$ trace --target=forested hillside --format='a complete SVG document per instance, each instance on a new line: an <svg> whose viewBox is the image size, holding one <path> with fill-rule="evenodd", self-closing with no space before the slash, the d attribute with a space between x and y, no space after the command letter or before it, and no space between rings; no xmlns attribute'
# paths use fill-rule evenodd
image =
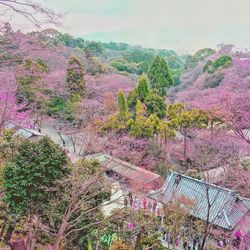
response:
<svg viewBox="0 0 250 250"><path fill-rule="evenodd" d="M233 140L237 145L241 143L245 151L248 147L249 139L247 134L249 118L249 84L250 60L248 52L233 51L233 46L222 46L218 50L208 49L201 49L193 55L180 56L173 51L148 49L121 43L102 43L75 38L67 34L63 34L52 29L28 34L13 32L9 26L4 26L2 30L1 41L3 47L1 59L1 89L2 93L6 92L17 100L17 105L24 105L31 116L36 126L41 126L41 121L52 118L59 122L78 127L91 125L101 137L115 133L115 144L109 144L104 147L115 147L115 154L123 159L147 168L160 170L166 161L184 160L191 157L192 149L196 142L193 133L204 133L211 122L215 119L215 124L224 123L228 126L228 133L234 133L239 140ZM163 159L157 155L162 151L161 147L155 151L158 146L154 138L156 134L163 139L165 150L174 155L171 159ZM184 153L176 149L176 142L171 145L173 141L183 136L183 129L195 130L189 135L184 135L185 142ZM176 123L177 109L180 115L188 115L186 124ZM122 108L119 100L119 94L125 99ZM138 146L129 146L132 142ZM123 148L129 147L130 151ZM174 113L172 118L171 109Z"/></svg>
<svg viewBox="0 0 250 250"><path fill-rule="evenodd" d="M87 160L90 155L100 153L113 156L152 172L164 180L168 173L172 170L200 180L234 190L242 197L250 198L250 54L246 51L236 51L232 45L223 45L216 49L204 48L191 55L181 55L171 50L144 48L123 43L88 41L50 29L25 34L20 31L13 31L9 23L1 26L0 41L0 106L1 224L0 238L5 246L14 238L27 237L28 240L35 239L39 250L50 245L54 249L91 249L91 245L97 249L131 249L129 243L133 244L136 250L154 245L158 249L168 249L161 244L160 221L175 240L181 238L179 233L185 225L188 229L182 237L183 242L190 237L197 237L205 243L209 236L217 237L210 221L190 220L189 210L183 209L183 204L191 209L194 204L185 199L164 207L162 212L167 220L161 220L160 207L158 211L145 207L145 199L140 201L141 210L128 210L128 199L123 199L125 209L118 210L108 217L102 211L103 202L109 200L114 191L104 175L100 162ZM20 128L29 129L51 137L43 137L39 140L23 138L16 133ZM143 189L134 179L131 185L136 191Z"/></svg>

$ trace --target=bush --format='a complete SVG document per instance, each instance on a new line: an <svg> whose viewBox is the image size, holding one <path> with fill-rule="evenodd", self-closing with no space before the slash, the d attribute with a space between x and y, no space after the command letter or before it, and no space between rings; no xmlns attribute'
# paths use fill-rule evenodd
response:
<svg viewBox="0 0 250 250"><path fill-rule="evenodd" d="M111 66L117 69L118 71L132 73L136 73L137 69L137 65L133 63L129 63L123 59L116 59L111 62Z"/></svg>
<svg viewBox="0 0 250 250"><path fill-rule="evenodd" d="M204 88L214 88L218 87L224 78L224 74L222 73L218 73L220 74L215 74L210 77L206 78L204 86Z"/></svg>
<svg viewBox="0 0 250 250"><path fill-rule="evenodd" d="M48 115L54 115L56 116L66 108L66 103L64 99L60 97L53 97L50 102L48 106Z"/></svg>
<svg viewBox="0 0 250 250"><path fill-rule="evenodd" d="M225 68L230 66L232 62L232 58L230 56L224 55L215 60L214 64L213 62L213 67L216 69L221 68Z"/></svg>
<svg viewBox="0 0 250 250"><path fill-rule="evenodd" d="M123 242L122 240L118 240L114 242L110 248L110 250L132 250L132 249L128 244L124 243Z"/></svg>
<svg viewBox="0 0 250 250"><path fill-rule="evenodd" d="M38 141L30 141L28 140L24 141L18 149L16 154L12 161L4 166L3 177L3 186L5 194L5 202L8 204L10 213L15 214L21 214L25 213L31 209L39 208L39 204L42 206L48 204L48 201L57 193L55 190L56 182L69 173L69 170L67 166L68 162L67 156L61 148L48 138L46 137Z"/></svg>
<svg viewBox="0 0 250 250"><path fill-rule="evenodd" d="M232 58L229 56L224 55L218 58L213 62L210 60L207 61L207 62L203 68L203 72L208 72L206 73L212 74L217 70L221 68L225 68L229 67L232 63Z"/></svg>

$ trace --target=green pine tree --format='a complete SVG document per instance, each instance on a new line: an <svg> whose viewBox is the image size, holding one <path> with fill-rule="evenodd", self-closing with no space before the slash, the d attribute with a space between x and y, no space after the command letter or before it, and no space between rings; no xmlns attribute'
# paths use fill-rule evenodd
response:
<svg viewBox="0 0 250 250"><path fill-rule="evenodd" d="M137 87L138 99L143 102L149 93L149 86L145 75L142 75L139 80L138 83Z"/></svg>
<svg viewBox="0 0 250 250"><path fill-rule="evenodd" d="M147 79L145 75L142 75L139 80L137 85L128 95L128 105L130 109L130 110L134 110L137 103L137 100L139 100L143 103L147 96L150 92L149 83L148 85Z"/></svg>
<svg viewBox="0 0 250 250"><path fill-rule="evenodd" d="M130 132L131 135L137 138L143 137L143 131L145 127L145 124L147 120L146 113L146 106L139 100L138 99L135 109L135 119L131 119L129 122Z"/></svg>
<svg viewBox="0 0 250 250"><path fill-rule="evenodd" d="M78 94L81 96L83 96L85 92L85 85L84 72L84 68L82 64L78 58L73 56L69 58L68 63L66 79L66 81L70 90L71 94Z"/></svg>
<svg viewBox="0 0 250 250"><path fill-rule="evenodd" d="M9 213L20 216L27 214L28 211L39 209L50 202L50 199L56 195L57 193L52 190L56 185L56 181L58 181L69 173L69 168L67 167L68 161L66 154L61 148L48 138L45 137L38 141L24 141L20 146L17 153L11 162L5 165L3 171L3 187L5 195L5 201L8 205Z"/></svg>
<svg viewBox="0 0 250 250"><path fill-rule="evenodd" d="M167 89L167 88L173 85L173 80L167 64L165 60L162 58L158 56L157 55L148 73L148 75L152 89L158 90L160 95L164 97L165 95L166 97Z"/></svg>
<svg viewBox="0 0 250 250"><path fill-rule="evenodd" d="M206 113L201 110L193 109L187 109L187 107L182 103L174 103L169 106L167 114L169 121L168 123L170 128L178 131L184 136L183 145L183 156L185 160L187 157L187 145L188 129L193 128L203 128L207 127L208 122L208 118Z"/></svg>
<svg viewBox="0 0 250 250"><path fill-rule="evenodd" d="M122 90L119 90L117 100L118 98L118 108L120 113L127 113L128 111L128 107L126 97L125 98L124 94Z"/></svg>
<svg viewBox="0 0 250 250"><path fill-rule="evenodd" d="M144 136L150 138L148 137L152 137L158 132L160 121L160 120L156 114L151 114L148 118L145 124L145 127L143 132Z"/></svg>
<svg viewBox="0 0 250 250"><path fill-rule="evenodd" d="M166 115L166 111L167 107L166 106L166 102L165 98L161 96L157 93L155 91L151 91L147 96L144 101L145 104L147 108L147 113L148 115L155 114L160 118L164 118Z"/></svg>

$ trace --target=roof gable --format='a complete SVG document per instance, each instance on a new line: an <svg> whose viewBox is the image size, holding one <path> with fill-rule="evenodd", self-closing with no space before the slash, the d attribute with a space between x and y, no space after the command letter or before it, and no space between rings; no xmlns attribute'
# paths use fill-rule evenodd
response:
<svg viewBox="0 0 250 250"><path fill-rule="evenodd" d="M206 221L207 217L209 211L209 222L215 225L228 229L233 229L239 222L242 218L250 209L250 200L245 198L239 197L235 191L204 182L200 180L183 175L181 175L175 172L171 172L166 181L162 189L155 192L150 195L151 197L160 201L164 203L167 203L175 199L177 199L183 196L188 199L192 200L193 204L192 208L190 210L190 214L198 218ZM211 208L209 209L209 205Z"/></svg>
<svg viewBox="0 0 250 250"><path fill-rule="evenodd" d="M142 181L146 184L151 182L160 178L160 176L159 175L152 172L146 170L142 168L116 158L107 154L94 154L96 155L91 155L86 158L91 159L98 160L106 169L111 170L123 176L135 181Z"/></svg>

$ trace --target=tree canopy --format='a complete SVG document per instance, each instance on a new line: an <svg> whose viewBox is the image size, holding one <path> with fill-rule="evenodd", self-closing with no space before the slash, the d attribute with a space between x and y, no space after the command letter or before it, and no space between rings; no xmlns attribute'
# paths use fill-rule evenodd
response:
<svg viewBox="0 0 250 250"><path fill-rule="evenodd" d="M53 186L55 186L57 181L69 173L67 166L68 160L66 154L59 146L55 144L49 139L46 137L38 141L24 141L19 147L16 155L13 160L5 165L3 175L3 186L5 193L5 202L7 202L9 206L9 211L14 214L22 214L34 209L35 210L39 210L40 206L48 203L55 193L53 190Z"/></svg>
<svg viewBox="0 0 250 250"><path fill-rule="evenodd" d="M167 89L167 88L173 85L173 80L167 64L165 60L162 58L158 56L157 55L154 61L149 70L148 75L150 82L151 88L159 91L159 94L164 97L165 95L166 97Z"/></svg>

